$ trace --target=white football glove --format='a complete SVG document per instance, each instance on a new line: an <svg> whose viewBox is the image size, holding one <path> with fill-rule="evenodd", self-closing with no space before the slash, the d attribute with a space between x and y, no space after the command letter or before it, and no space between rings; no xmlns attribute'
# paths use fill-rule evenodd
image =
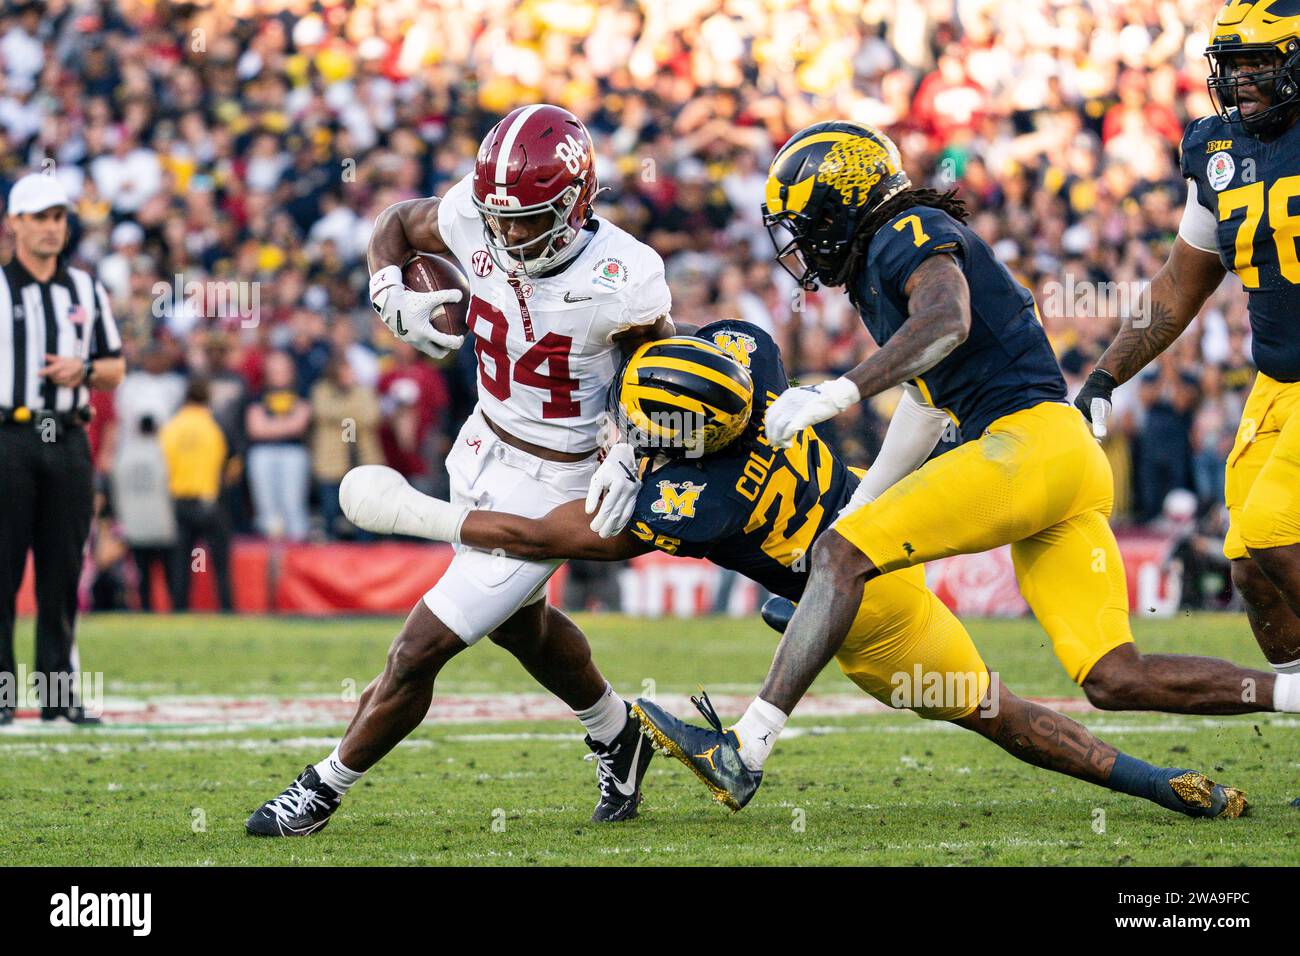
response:
<svg viewBox="0 0 1300 956"><path fill-rule="evenodd" d="M789 389L779 396L766 411L765 430L768 442L777 449L784 449L791 445L795 436L808 427L834 417L861 399L859 388L845 377L816 385Z"/></svg>
<svg viewBox="0 0 1300 956"><path fill-rule="evenodd" d="M1094 368L1073 403L1090 423L1094 437L1100 441L1106 437L1112 408L1112 395L1118 384L1113 375L1104 369Z"/></svg>
<svg viewBox="0 0 1300 956"><path fill-rule="evenodd" d="M1108 433L1109 422L1108 420L1112 410L1112 404L1109 400L1099 397L1092 399L1090 403L1091 421L1091 429L1094 436L1098 441L1105 439Z"/></svg>
<svg viewBox="0 0 1300 956"><path fill-rule="evenodd" d="M598 501L600 506L590 526L601 538L612 538L621 532L631 518L642 483L637 476L637 464L634 449L628 443L620 442L609 449L604 460L592 476L585 505L586 514L596 512Z"/></svg>
<svg viewBox="0 0 1300 956"><path fill-rule="evenodd" d="M422 293L406 288L402 281L401 269L391 264L372 275L370 281L370 295L372 304L384 323L396 337L435 359L440 359L461 346L464 336L456 336L438 331L432 324L432 317L445 303L459 302L462 296L458 289Z"/></svg>

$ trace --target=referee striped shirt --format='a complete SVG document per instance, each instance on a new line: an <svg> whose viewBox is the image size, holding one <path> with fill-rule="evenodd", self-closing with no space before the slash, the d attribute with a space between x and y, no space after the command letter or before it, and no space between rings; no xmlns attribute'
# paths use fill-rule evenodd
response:
<svg viewBox="0 0 1300 956"><path fill-rule="evenodd" d="M89 390L85 384L75 388L59 387L40 375L47 354L78 357L83 360L121 356L121 340L104 286L85 271L67 265L61 260L49 282L40 282L15 258L3 268L3 279L0 283L0 408L12 410L23 406L31 410L70 411L89 404Z"/></svg>

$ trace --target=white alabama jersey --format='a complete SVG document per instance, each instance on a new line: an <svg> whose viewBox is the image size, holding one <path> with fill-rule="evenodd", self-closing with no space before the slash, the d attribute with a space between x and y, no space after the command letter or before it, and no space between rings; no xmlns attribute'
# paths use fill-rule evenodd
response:
<svg viewBox="0 0 1300 956"><path fill-rule="evenodd" d="M513 279L494 264L486 246L482 221L473 203L471 174L449 189L438 208L439 233L467 274L471 296L466 317L477 352L479 409L495 424L523 440L561 452L583 452L597 448L607 390L623 354L612 336L633 327L648 325L670 311L671 302L662 260L654 250L599 216L595 233L587 233L586 245L560 272L543 278L523 276Z"/></svg>

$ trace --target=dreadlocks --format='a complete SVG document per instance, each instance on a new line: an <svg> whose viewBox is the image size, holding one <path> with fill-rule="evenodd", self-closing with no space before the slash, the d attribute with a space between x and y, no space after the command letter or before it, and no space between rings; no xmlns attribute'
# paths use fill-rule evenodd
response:
<svg viewBox="0 0 1300 956"><path fill-rule="evenodd" d="M876 232L887 222L904 209L917 205L939 209L960 222L965 223L969 215L965 202L956 197L956 189L943 193L927 188L909 188L889 198L863 219L851 240L841 268L831 285L842 285L847 288L856 308L856 293L851 279Z"/></svg>

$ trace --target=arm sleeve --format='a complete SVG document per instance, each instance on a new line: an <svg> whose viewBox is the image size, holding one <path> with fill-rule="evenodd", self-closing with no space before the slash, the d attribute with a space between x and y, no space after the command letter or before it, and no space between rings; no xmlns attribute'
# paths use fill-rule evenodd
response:
<svg viewBox="0 0 1300 956"><path fill-rule="evenodd" d="M1198 197L1198 188L1196 180L1188 180L1188 193L1187 200L1178 231L1178 235L1189 245L1201 251L1217 254L1217 223L1212 212L1200 203Z"/></svg>
<svg viewBox="0 0 1300 956"><path fill-rule="evenodd" d="M463 268L469 268L470 250L465 237L469 234L467 228L476 224L477 212L472 202L472 175L464 178L448 189L440 201L437 212L438 228L441 238L453 255L461 264Z"/></svg>
<svg viewBox="0 0 1300 956"><path fill-rule="evenodd" d="M880 452L855 491L842 513L849 512L873 500L898 481L918 468L930 455L950 420L944 411L922 403L913 385L904 385L904 394L890 422Z"/></svg>

